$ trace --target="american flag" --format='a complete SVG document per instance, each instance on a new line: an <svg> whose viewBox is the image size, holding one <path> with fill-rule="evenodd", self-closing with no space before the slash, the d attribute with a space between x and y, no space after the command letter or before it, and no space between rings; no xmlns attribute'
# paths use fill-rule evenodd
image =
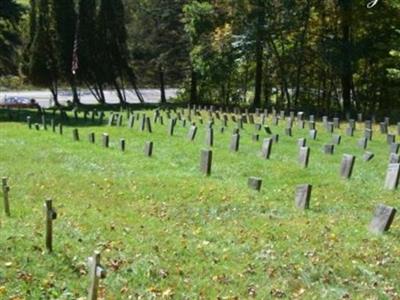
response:
<svg viewBox="0 0 400 300"><path fill-rule="evenodd" d="M79 27L79 18L78 16L76 27L74 42L73 48L72 61L72 74L75 75L79 67L78 48Z"/></svg>

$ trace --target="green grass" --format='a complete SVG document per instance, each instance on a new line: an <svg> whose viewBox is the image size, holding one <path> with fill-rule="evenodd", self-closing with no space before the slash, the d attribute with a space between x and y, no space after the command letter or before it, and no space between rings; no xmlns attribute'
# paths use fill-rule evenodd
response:
<svg viewBox="0 0 400 300"><path fill-rule="evenodd" d="M253 297L260 299L280 298L293 299L398 299L400 292L400 224L398 215L387 234L380 236L369 233L367 228L376 205L380 203L399 207L400 193L383 190L389 152L384 135L379 134L377 126L368 149L376 154L371 162L362 161L363 150L357 147L357 140L362 134L363 125L357 124L356 137L345 137L345 124L341 125L342 144L336 147L334 156L322 154L321 147L332 138L318 123L319 132L317 141L306 140L312 151L308 169L301 169L297 162L297 138L308 137L308 129L298 129L295 124L293 137L284 136L284 121L277 127L271 126L272 132L280 134L280 142L273 145L271 159L263 160L260 156L261 141L266 135L263 131L259 142L252 142L253 125L244 125L239 153L229 152L229 145L233 124L221 135L216 121L212 176L206 177L199 173L200 150L204 147L204 126L200 125L195 142L188 142L186 138L188 127L177 126L175 136L167 137L167 125L154 125L152 134L138 131L138 121L133 129L122 127L92 126L81 122L79 128L81 142L72 142L72 126L64 128L64 136L48 131L29 130L23 122L0 122L0 176L9 176L12 218L5 217L2 210L0 220L0 299L74 299L85 297L88 284L86 259L96 248L102 251L102 262L108 272L107 278L101 281L101 294L104 299L245 299ZM59 215L54 224L54 254L47 254L44 247L44 227L43 204L46 198L52 198ZM310 182L313 186L310 211L303 212L294 208L294 193L296 185ZM340 160L345 152L357 156L352 178L347 181L339 177ZM262 191L258 193L247 189L247 180L251 175L263 178ZM143 146L148 140L154 141L154 157L144 157ZM102 132L110 133L111 149L101 148ZM119 138L126 138L127 152L122 154L118 149ZM96 133L96 145L88 144L87 137L91 131Z"/></svg>

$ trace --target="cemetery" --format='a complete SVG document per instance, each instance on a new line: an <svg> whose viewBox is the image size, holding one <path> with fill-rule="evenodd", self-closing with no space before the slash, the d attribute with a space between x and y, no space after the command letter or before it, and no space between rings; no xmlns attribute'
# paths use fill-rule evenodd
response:
<svg viewBox="0 0 400 300"><path fill-rule="evenodd" d="M328 122L298 113L258 109L254 111L208 106L185 106L144 110L106 111L75 111L61 114L51 111L10 109L1 111L0 141L2 188L0 251L1 295L5 299L19 293L34 299L45 297L61 299L88 299L181 298L300 298L318 298L325 293L335 298L380 296L395 300L399 295L398 273L400 244L400 229L396 214L400 198L397 189L400 171L400 163L388 160L399 150L388 143L388 134L397 135L400 124L387 123L387 132L381 134L378 122L343 120L332 129ZM365 135L365 126L373 132L366 147L360 147L359 142ZM310 127L319 132L315 139L309 139ZM348 126L354 127L354 135L346 135ZM340 137L340 143L328 144ZM303 120L307 126L297 126ZM254 141L254 133L261 137ZM292 135L285 134L290 127Z"/></svg>
<svg viewBox="0 0 400 300"><path fill-rule="evenodd" d="M0 300L237 300L241 299L340 300L400 300L400 17L400 0L275 1L257 0L0 0Z"/></svg>

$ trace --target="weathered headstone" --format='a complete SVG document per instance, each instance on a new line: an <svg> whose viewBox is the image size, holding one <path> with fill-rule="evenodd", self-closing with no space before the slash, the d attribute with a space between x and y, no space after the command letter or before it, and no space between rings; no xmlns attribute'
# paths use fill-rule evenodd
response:
<svg viewBox="0 0 400 300"><path fill-rule="evenodd" d="M288 127L286 128L285 129L285 135L290 136L291 138L292 134L292 128Z"/></svg>
<svg viewBox="0 0 400 300"><path fill-rule="evenodd" d="M209 175L211 174L212 156L212 151L210 150L203 150L201 151L200 168L201 172L205 174L205 175Z"/></svg>
<svg viewBox="0 0 400 300"><path fill-rule="evenodd" d="M73 132L73 141L79 141L79 133L77 128L74 128L72 134Z"/></svg>
<svg viewBox="0 0 400 300"><path fill-rule="evenodd" d="M354 166L355 160L355 156L347 154L344 154L342 160L340 168L340 176L347 179L351 177Z"/></svg>
<svg viewBox="0 0 400 300"><path fill-rule="evenodd" d="M387 134L388 130L388 126L387 123L383 122L382 122L378 125L380 125L380 133L383 134Z"/></svg>
<svg viewBox="0 0 400 300"><path fill-rule="evenodd" d="M373 133L372 129L365 129L364 133L364 137L369 140L371 141L372 139L372 133Z"/></svg>
<svg viewBox="0 0 400 300"><path fill-rule="evenodd" d="M390 153L389 158L389 164L391 164L400 163L400 156L398 154L394 153Z"/></svg>
<svg viewBox="0 0 400 300"><path fill-rule="evenodd" d="M206 135L205 140L206 146L211 147L213 147L214 143L214 132L213 128L207 128L206 131Z"/></svg>
<svg viewBox="0 0 400 300"><path fill-rule="evenodd" d="M369 226L369 230L373 233L381 234L389 230L392 223L394 219L396 213L396 209L392 207L381 204L379 204L376 208L371 222Z"/></svg>
<svg viewBox="0 0 400 300"><path fill-rule="evenodd" d="M340 119L338 117L334 117L336 118L333 118L333 122L334 128L335 128L339 129L340 127Z"/></svg>
<svg viewBox="0 0 400 300"><path fill-rule="evenodd" d="M89 143L94 144L95 142L95 134L96 133L93 132L89 133L88 137Z"/></svg>
<svg viewBox="0 0 400 300"><path fill-rule="evenodd" d="M297 142L297 144L299 148L307 146L306 145L306 139L304 138L299 138Z"/></svg>
<svg viewBox="0 0 400 300"><path fill-rule="evenodd" d="M175 119L169 119L168 128L168 134L169 136L173 136L174 132L175 124L176 123Z"/></svg>
<svg viewBox="0 0 400 300"><path fill-rule="evenodd" d="M126 144L125 140L126 139L122 138L120 140L120 150L123 152L125 152Z"/></svg>
<svg viewBox="0 0 400 300"><path fill-rule="evenodd" d="M333 135L332 140L332 144L336 145L340 145L341 141L341 136L339 135Z"/></svg>
<svg viewBox="0 0 400 300"><path fill-rule="evenodd" d="M310 130L314 130L316 127L316 126L315 122L311 121L308 123L309 127Z"/></svg>
<svg viewBox="0 0 400 300"><path fill-rule="evenodd" d="M147 141L145 144L144 150L145 156L151 157L153 152L153 142L151 141Z"/></svg>
<svg viewBox="0 0 400 300"><path fill-rule="evenodd" d="M310 203L311 193L312 189L312 185L308 184L302 184L304 185L299 185L296 187L295 198L295 206L300 209L304 210L305 209L309 209Z"/></svg>
<svg viewBox="0 0 400 300"><path fill-rule="evenodd" d="M278 143L279 141L279 134L274 134L270 137L272 137L272 141L275 143Z"/></svg>
<svg viewBox="0 0 400 300"><path fill-rule="evenodd" d="M387 189L392 190L396 189L398 185L399 180L400 168L400 164L398 163L394 163L396 164L389 164L386 176L385 183L384 187Z"/></svg>
<svg viewBox="0 0 400 300"><path fill-rule="evenodd" d="M306 168L308 167L310 152L310 148L308 147L301 147L299 150L299 156L298 160L300 165L304 168Z"/></svg>
<svg viewBox="0 0 400 300"><path fill-rule="evenodd" d="M363 156L363 160L367 162L373 159L374 157L374 153L370 152L365 152Z"/></svg>
<svg viewBox="0 0 400 300"><path fill-rule="evenodd" d="M395 153L397 154L399 152L400 144L398 143L394 143L390 144L390 153Z"/></svg>
<svg viewBox="0 0 400 300"><path fill-rule="evenodd" d="M2 179L2 183L3 201L4 209L6 216L10 217L10 211L9 198L9 194L10 188L8 185L7 181L7 177L3 177Z"/></svg>
<svg viewBox="0 0 400 300"><path fill-rule="evenodd" d="M387 134L387 136L386 140L389 145L393 144L394 142L395 144L395 135L391 134Z"/></svg>
<svg viewBox="0 0 400 300"><path fill-rule="evenodd" d="M109 135L107 133L103 133L102 138L102 144L104 148L108 148L109 146Z"/></svg>
<svg viewBox="0 0 400 300"><path fill-rule="evenodd" d="M252 141L256 141L255 142L259 141L259 139L260 135L257 133L253 133L252 136Z"/></svg>
<svg viewBox="0 0 400 300"><path fill-rule="evenodd" d="M363 137L359 139L358 142L358 146L363 149L366 149L368 144L368 139L364 137Z"/></svg>
<svg viewBox="0 0 400 300"><path fill-rule="evenodd" d="M191 141L193 141L195 138L197 131L197 127L195 125L191 125L189 129L187 138Z"/></svg>
<svg viewBox="0 0 400 300"><path fill-rule="evenodd" d="M150 117L146 117L145 122L146 126L145 124L145 127L149 133L152 133L152 130Z"/></svg>
<svg viewBox="0 0 400 300"><path fill-rule="evenodd" d="M239 149L240 138L240 134L238 132L237 134L233 134L231 138L230 146L230 150L234 152L237 152Z"/></svg>
<svg viewBox="0 0 400 300"><path fill-rule="evenodd" d="M128 121L128 128L131 128L129 129L133 128L135 119L135 116L132 114L131 114Z"/></svg>
<svg viewBox="0 0 400 300"><path fill-rule="evenodd" d="M272 146L272 139L270 138L265 138L263 142L261 151L262 153L262 157L265 159L269 159L270 157Z"/></svg>
<svg viewBox="0 0 400 300"><path fill-rule="evenodd" d="M265 125L264 128L265 132L268 134L272 134L272 132L269 126Z"/></svg>
<svg viewBox="0 0 400 300"><path fill-rule="evenodd" d="M27 116L26 121L27 119L27 124L29 129L32 129L32 121L30 116Z"/></svg>
<svg viewBox="0 0 400 300"><path fill-rule="evenodd" d="M46 200L44 205L45 213L46 221L45 219L46 231L45 239L46 243L46 248L48 252L52 252L53 248L53 220L57 219L57 214L55 210L53 209L52 204L52 200Z"/></svg>
<svg viewBox="0 0 400 300"><path fill-rule="evenodd" d="M325 144L323 148L325 154L332 154L330 155L334 154L334 145L332 144Z"/></svg>
<svg viewBox="0 0 400 300"><path fill-rule="evenodd" d="M352 136L350 137L354 136L354 128L352 127L347 127L346 130L346 135L348 136Z"/></svg>
<svg viewBox="0 0 400 300"><path fill-rule="evenodd" d="M262 180L261 178L255 177L250 177L248 180L248 187L253 190L258 191L260 191L261 190Z"/></svg>
<svg viewBox="0 0 400 300"><path fill-rule="evenodd" d="M315 129L313 129L309 131L309 135L312 140L316 140L317 134L317 130Z"/></svg>

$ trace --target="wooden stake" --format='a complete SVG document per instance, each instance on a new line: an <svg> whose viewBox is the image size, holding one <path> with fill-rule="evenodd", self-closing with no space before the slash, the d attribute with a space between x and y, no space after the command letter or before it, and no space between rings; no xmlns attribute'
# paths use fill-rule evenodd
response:
<svg viewBox="0 0 400 300"><path fill-rule="evenodd" d="M53 220L57 219L57 214L55 210L53 209L52 204L52 200L51 199L47 200L46 199L44 206L45 210L46 224L46 238L45 236L46 243L46 247L49 252L52 252L52 238Z"/></svg>
<svg viewBox="0 0 400 300"><path fill-rule="evenodd" d="M10 213L9 200L8 194L10 190L10 188L7 184L7 179L8 178L4 177L2 179L2 186L4 202L4 206L5 214L9 217L10 217Z"/></svg>
<svg viewBox="0 0 400 300"><path fill-rule="evenodd" d="M99 279L102 279L106 277L106 272L104 268L100 265L100 253L97 251L95 251L92 257L89 257L88 260L89 274L90 282L88 294L88 300L97 300L98 292Z"/></svg>

